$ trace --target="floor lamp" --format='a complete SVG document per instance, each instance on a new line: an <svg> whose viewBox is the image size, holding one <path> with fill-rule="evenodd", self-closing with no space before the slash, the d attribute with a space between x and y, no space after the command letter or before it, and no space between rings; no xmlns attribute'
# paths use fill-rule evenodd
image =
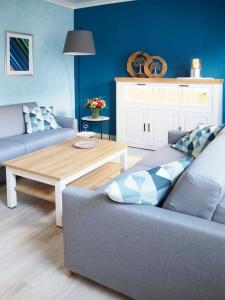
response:
<svg viewBox="0 0 225 300"><path fill-rule="evenodd" d="M80 132L80 121L81 117L80 112L80 56L94 55L96 54L94 42L92 32L83 30L75 30L73 31L68 31L67 35L63 52L64 54L74 56L78 56L77 74L78 74L77 82L78 90L77 94L78 96L78 128Z"/></svg>

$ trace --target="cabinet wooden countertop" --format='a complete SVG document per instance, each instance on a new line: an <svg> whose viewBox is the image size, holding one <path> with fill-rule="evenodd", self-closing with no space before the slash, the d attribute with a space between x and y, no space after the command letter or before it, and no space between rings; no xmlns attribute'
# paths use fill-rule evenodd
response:
<svg viewBox="0 0 225 300"><path fill-rule="evenodd" d="M223 84L224 80L224 79L204 78L195 79L193 78L149 78L141 78L123 77L116 77L115 80L117 82L126 82L149 83L159 83L182 84L186 84L184 85L193 84Z"/></svg>

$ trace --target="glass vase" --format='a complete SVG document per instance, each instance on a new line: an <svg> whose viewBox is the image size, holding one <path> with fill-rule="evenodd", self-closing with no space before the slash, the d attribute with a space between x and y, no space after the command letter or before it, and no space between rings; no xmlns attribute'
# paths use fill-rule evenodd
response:
<svg viewBox="0 0 225 300"><path fill-rule="evenodd" d="M100 109L98 108L94 108L96 109L92 109L92 118L95 119L99 118L99 113Z"/></svg>

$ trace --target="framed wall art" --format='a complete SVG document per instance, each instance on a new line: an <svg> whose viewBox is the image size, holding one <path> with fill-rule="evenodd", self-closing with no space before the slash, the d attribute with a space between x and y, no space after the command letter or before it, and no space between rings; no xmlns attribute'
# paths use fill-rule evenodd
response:
<svg viewBox="0 0 225 300"><path fill-rule="evenodd" d="M19 33L7 32L6 35L6 75L14 75L18 76L18 75L22 76L27 75L33 75L33 36L29 34L23 34Z"/></svg>

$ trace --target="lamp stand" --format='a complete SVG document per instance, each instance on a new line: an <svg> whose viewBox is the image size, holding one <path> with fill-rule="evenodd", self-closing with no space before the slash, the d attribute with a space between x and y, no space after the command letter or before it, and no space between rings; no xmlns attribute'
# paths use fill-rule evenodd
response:
<svg viewBox="0 0 225 300"><path fill-rule="evenodd" d="M81 110L80 105L81 105L80 101L81 103L80 94L80 56L78 56L77 59L77 83L78 93L77 91L78 99L78 111L77 109L78 113L78 130L81 131Z"/></svg>

